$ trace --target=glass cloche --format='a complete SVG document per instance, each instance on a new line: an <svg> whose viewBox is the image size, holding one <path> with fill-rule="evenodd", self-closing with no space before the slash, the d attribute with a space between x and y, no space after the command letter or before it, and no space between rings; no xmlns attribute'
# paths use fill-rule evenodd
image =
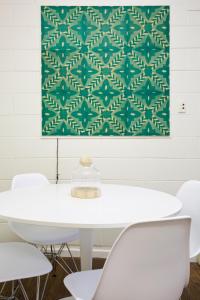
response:
<svg viewBox="0 0 200 300"><path fill-rule="evenodd" d="M71 185L71 196L77 198L88 199L100 197L101 193L100 184L101 186L100 177L100 173L94 166L91 158L87 156L83 156L85 157L81 157L79 166L76 168L72 174Z"/></svg>

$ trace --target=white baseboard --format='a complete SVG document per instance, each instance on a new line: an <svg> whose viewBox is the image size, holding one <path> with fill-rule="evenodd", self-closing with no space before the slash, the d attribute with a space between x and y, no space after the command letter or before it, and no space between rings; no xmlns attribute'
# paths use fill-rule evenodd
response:
<svg viewBox="0 0 200 300"><path fill-rule="evenodd" d="M93 258L107 258L108 255L111 249L111 247L94 247L93 250ZM71 246L70 249L74 257L80 257L80 247L78 246ZM195 262L199 264L200 266L200 255L198 256L191 259L190 258L190 262ZM69 254L67 250L65 250L62 252L62 256L65 257L69 257Z"/></svg>
<svg viewBox="0 0 200 300"><path fill-rule="evenodd" d="M107 257L109 253L111 248L109 247L94 247L93 250L93 257L100 258L107 258ZM71 246L70 249L71 251L73 256L76 257L80 257L80 248L77 246ZM62 256L64 257L68 257L69 255L68 251L65 248L63 252L62 251Z"/></svg>

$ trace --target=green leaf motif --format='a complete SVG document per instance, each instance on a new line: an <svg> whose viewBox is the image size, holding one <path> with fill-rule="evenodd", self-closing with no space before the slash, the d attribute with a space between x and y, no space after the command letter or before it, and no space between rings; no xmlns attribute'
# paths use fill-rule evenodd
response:
<svg viewBox="0 0 200 300"><path fill-rule="evenodd" d="M163 49L159 46L155 45L155 44L151 39L149 36L147 36L144 42L140 46L135 48L135 49L137 52L142 54L145 58L148 64L149 62L150 64L151 59L159 52Z"/></svg>
<svg viewBox="0 0 200 300"><path fill-rule="evenodd" d="M121 67L116 69L115 72L115 73L120 75L120 76L123 80L125 82L126 86L129 86L131 82L132 79L136 76L141 73L141 70L138 68L132 65L132 64L128 56L126 56L126 57L121 66Z"/></svg>
<svg viewBox="0 0 200 300"><path fill-rule="evenodd" d="M83 102L80 108L77 110L73 112L72 111L72 116L80 121L80 123L82 123L83 128L85 128L87 127L89 122L98 115L96 112L91 110L86 101L83 101Z"/></svg>
<svg viewBox="0 0 200 300"><path fill-rule="evenodd" d="M59 58L61 62L62 63L64 64L67 56L68 57L72 53L77 50L76 49L73 45L72 47L69 43L67 43L65 36L61 36L59 40L58 40L56 44L49 48L51 53L55 53Z"/></svg>
<svg viewBox="0 0 200 300"><path fill-rule="evenodd" d="M99 90L95 90L93 93L93 95L97 96L101 100L102 100L105 107L109 106L109 105L113 98L114 97L118 96L121 93L117 90L116 90L113 88L112 87L107 79L103 81L103 83Z"/></svg>
<svg viewBox="0 0 200 300"><path fill-rule="evenodd" d="M110 60L112 56L116 53L120 51L121 50L117 47L113 46L108 37L106 36L105 36L99 46L92 49L93 51L98 53L102 58L104 63L107 64Z"/></svg>
<svg viewBox="0 0 200 300"><path fill-rule="evenodd" d="M101 6L103 7L95 7L95 9L97 9L101 14L103 18L103 19L107 20L112 12L113 11L113 7L105 6ZM117 8L116 6L115 8Z"/></svg>
<svg viewBox="0 0 200 300"><path fill-rule="evenodd" d="M60 102L62 106L65 106L67 102L68 101L71 99L69 98L77 94L77 92L73 90L70 89L67 85L65 81L66 80L62 80L59 85L56 86L54 90L53 88L50 93L52 95L56 97Z"/></svg>
<svg viewBox="0 0 200 300"><path fill-rule="evenodd" d="M48 63L47 64L45 60L42 60L42 84L44 84L44 83L49 77L50 76L55 74L55 70L54 69L52 65L51 67Z"/></svg>
<svg viewBox="0 0 200 300"><path fill-rule="evenodd" d="M84 86L85 86L90 78L98 72L97 70L91 67L86 59L87 58L83 58L80 65L76 68L72 69L72 74L73 74L79 78Z"/></svg>
<svg viewBox="0 0 200 300"><path fill-rule="evenodd" d="M130 15L127 13L123 19L122 19L120 24L114 27L119 33L120 31L121 36L125 39L126 42L129 42L132 36L135 32L139 31L141 27L136 23L134 23L131 19Z"/></svg>
<svg viewBox="0 0 200 300"><path fill-rule="evenodd" d="M162 94L162 91L158 90L157 87L154 86L149 79L147 79L144 85L139 88L135 93L137 95L142 97L148 106L151 104L152 100L156 100L154 99Z"/></svg>
<svg viewBox="0 0 200 300"><path fill-rule="evenodd" d="M55 27L54 26L49 20L49 22L45 19L43 15L41 17L41 25L43 30L42 31L42 39L46 36L48 36L51 31L53 31Z"/></svg>
<svg viewBox="0 0 200 300"><path fill-rule="evenodd" d="M121 110L116 112L115 114L118 118L122 119L122 120L125 124L128 130L131 125L132 121L133 121L142 114L138 111L133 109L129 101L126 101L124 105Z"/></svg>
<svg viewBox="0 0 200 300"><path fill-rule="evenodd" d="M97 28L97 26L93 25L87 18L85 14L84 13L81 19L76 25L72 26L72 29L79 35L80 35L84 43L87 39L88 38L94 30L95 32Z"/></svg>

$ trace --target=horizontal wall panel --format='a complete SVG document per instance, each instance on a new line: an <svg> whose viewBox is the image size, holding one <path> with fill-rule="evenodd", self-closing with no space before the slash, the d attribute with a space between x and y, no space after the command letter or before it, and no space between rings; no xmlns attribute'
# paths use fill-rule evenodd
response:
<svg viewBox="0 0 200 300"><path fill-rule="evenodd" d="M188 15L188 21L189 25L200 26L200 4L198 0L198 6L199 6L198 10L194 10L198 8L192 7L190 7L187 13Z"/></svg>
<svg viewBox="0 0 200 300"><path fill-rule="evenodd" d="M130 179L147 181L154 180L163 180L167 181L172 180L178 181L176 180L188 180L193 178L200 179L200 174L199 170L200 166L200 159L151 159L141 158L133 159L129 158L125 159L106 158L102 159L94 159L95 164L101 173L102 179L113 179L130 180ZM72 172L77 165L77 159L60 159L60 171L61 179L70 179Z"/></svg>
<svg viewBox="0 0 200 300"><path fill-rule="evenodd" d="M6 28L6 24L5 22L4 27L0 26L0 39L1 41L0 46L0 50L4 49L9 50L14 47L14 44L12 39L13 33L13 29L12 27L8 27L8 25Z"/></svg>
<svg viewBox="0 0 200 300"><path fill-rule="evenodd" d="M108 157L109 158L115 157L116 158L128 157L132 158L136 157L141 158L141 157L150 158L188 158L192 157L200 158L198 147L199 140L193 137L189 138L182 137L184 138L166 138L134 139L135 138L125 139L116 138L108 140L104 138L94 139L75 139L69 140L63 139L59 139L59 157L62 158L70 157L79 159L83 155L89 155L93 157L104 158ZM11 155L11 153L17 157L44 157L45 155L48 157L56 157L56 139L24 138L14 138L16 139L2 138L1 137L0 142L2 146L0 150L0 156L6 157ZM8 148L12 148L12 152L5 150Z"/></svg>
<svg viewBox="0 0 200 300"><path fill-rule="evenodd" d="M0 192L6 191L10 189L11 188L12 178L12 176L10 179L6 179L4 180L0 179ZM55 177L54 179L50 179L48 178L50 183L53 184L55 184ZM0 221L1 223L1 218Z"/></svg>
<svg viewBox="0 0 200 300"><path fill-rule="evenodd" d="M24 137L22 136L31 137L40 137L40 132L41 128L40 121L40 117L38 116L34 116L22 115L14 116L8 115L10 116L0 116L0 137Z"/></svg>
<svg viewBox="0 0 200 300"><path fill-rule="evenodd" d="M11 35L13 47L15 49L40 49L40 37L41 39L40 31L40 27L37 27L35 28L23 26L24 27L14 27Z"/></svg>
<svg viewBox="0 0 200 300"><path fill-rule="evenodd" d="M173 118L173 116L171 116L171 137L175 137L173 136L180 137L198 137L200 134L199 127L199 123L198 125L197 120L194 120L192 116L184 116L180 114Z"/></svg>
<svg viewBox="0 0 200 300"><path fill-rule="evenodd" d="M41 127L40 121L40 117L38 116L32 116L24 115L26 116L18 115L20 116L16 116L13 118L14 130L14 137L25 137L23 136L30 137L40 137Z"/></svg>
<svg viewBox="0 0 200 300"><path fill-rule="evenodd" d="M31 10L29 4L26 5L24 2L23 6L23 10L20 5L17 5L13 6L12 17L12 26L34 27L39 27L40 25L40 6L36 5L35 4L31 6Z"/></svg>
<svg viewBox="0 0 200 300"><path fill-rule="evenodd" d="M191 48L200 47L200 43L199 26L176 26L171 29L171 47L174 48Z"/></svg>
<svg viewBox="0 0 200 300"><path fill-rule="evenodd" d="M15 158L30 158L28 159L37 158L44 158L45 163L46 162L45 158L56 158L56 141L57 140L53 139L46 140L38 138L39 139L26 138L28 139L22 138L16 138L13 142L14 151L15 155Z"/></svg>
<svg viewBox="0 0 200 300"><path fill-rule="evenodd" d="M172 49L171 52L171 59L170 63L171 65L171 69L175 70L200 70L200 48L195 48L197 49Z"/></svg>
<svg viewBox="0 0 200 300"><path fill-rule="evenodd" d="M37 158L56 158L56 141L57 140L53 139L46 140L38 138L22 138L16 137L18 138L0 138L0 158L30 158L28 159Z"/></svg>
<svg viewBox="0 0 200 300"><path fill-rule="evenodd" d="M5 27L0 27L0 36L1 38L0 49L40 49L40 27L27 27L23 26L19 27L8 27L5 23Z"/></svg>
<svg viewBox="0 0 200 300"><path fill-rule="evenodd" d="M13 105L13 95L8 93L1 93L0 91L0 115L8 115L13 113L14 106Z"/></svg>
<svg viewBox="0 0 200 300"><path fill-rule="evenodd" d="M199 0L190 0L192 1L187 1L187 5L190 10L200 10L200 4Z"/></svg>
<svg viewBox="0 0 200 300"><path fill-rule="evenodd" d="M101 172L103 178L107 179L111 178L116 179L124 179L147 180L188 180L193 178L200 179L200 174L199 170L200 166L200 160L190 159L164 159L166 160L158 159L130 159L128 160L124 159L120 160L110 159L110 160L106 159L102 161L97 161L97 165Z"/></svg>
<svg viewBox="0 0 200 300"><path fill-rule="evenodd" d="M14 78L11 79L14 81L13 87L14 91L15 92L25 93L39 92L41 88L41 82L40 73L38 72L15 72L17 73L13 73Z"/></svg>
<svg viewBox="0 0 200 300"><path fill-rule="evenodd" d="M39 72L0 72L1 92L7 92L8 90L11 92L31 93L38 92L40 91L41 81Z"/></svg>
<svg viewBox="0 0 200 300"><path fill-rule="evenodd" d="M0 72L5 71L5 72L9 71L13 71L13 60L12 51L8 49L4 50L1 49L0 52Z"/></svg>
<svg viewBox="0 0 200 300"><path fill-rule="evenodd" d="M12 166L13 171L12 169L13 176L17 174L24 173L29 173L29 172L33 173L38 172L44 174L47 178L51 179L55 179L56 177L56 159L52 158L31 158L33 159L26 158L28 159L24 158L18 159L20 158L15 158L14 160L15 162L13 168Z"/></svg>
<svg viewBox="0 0 200 300"><path fill-rule="evenodd" d="M5 26L5 23L7 26L11 26L12 22L12 6L10 5L2 5L2 0L0 2L0 27L3 26Z"/></svg>
<svg viewBox="0 0 200 300"><path fill-rule="evenodd" d="M13 69L15 71L35 71L40 72L41 66L41 58L40 51L38 50L25 50L19 49L21 50L14 50L12 51Z"/></svg>
<svg viewBox="0 0 200 300"><path fill-rule="evenodd" d="M13 158L15 155L15 140L11 138L4 138L0 137L0 159L7 158ZM0 167L0 171L1 173L1 169Z"/></svg>
<svg viewBox="0 0 200 300"><path fill-rule="evenodd" d="M176 3L174 0L172 5L170 5L170 23L171 29L172 31L172 26L184 26L188 25L189 21L188 14L188 9L187 5L183 3L180 6L180 3Z"/></svg>
<svg viewBox="0 0 200 300"><path fill-rule="evenodd" d="M41 94L39 93L14 93L13 96L13 100L14 112L17 116L17 114L30 115L36 115L34 114L40 115L41 111Z"/></svg>
<svg viewBox="0 0 200 300"><path fill-rule="evenodd" d="M15 160L14 162L13 158L0 158L0 180L7 180L12 178L13 176L13 165L15 164Z"/></svg>
<svg viewBox="0 0 200 300"><path fill-rule="evenodd" d="M12 115L0 115L0 137L8 137L6 136L10 137L14 136L14 124Z"/></svg>
<svg viewBox="0 0 200 300"><path fill-rule="evenodd" d="M87 138L89 139L59 139L59 156L63 158L68 157L77 158L77 159L83 155L89 155L93 157L104 158L108 157L110 158L114 157L119 158L128 157L132 158L135 157L142 158L140 157L153 158L172 158L174 157L179 158L200 157L200 155L197 149L198 143L197 138L168 138L164 139L160 138L141 139L133 138L128 139L124 138L104 139L106 138L93 139Z"/></svg>
<svg viewBox="0 0 200 300"><path fill-rule="evenodd" d="M200 86L199 81L200 75L200 71L172 71L171 74L171 92L172 94L177 93L200 93Z"/></svg>
<svg viewBox="0 0 200 300"><path fill-rule="evenodd" d="M1 0L0 4L1 3L2 4L10 4L15 5L15 4L19 5L26 4L31 4L29 5L33 4L32 5L34 4L35 0Z"/></svg>
<svg viewBox="0 0 200 300"><path fill-rule="evenodd" d="M195 94L189 93L178 93L172 94L171 92L170 101L170 108L171 112L172 118L173 121L176 117L175 114L181 115L184 119L184 115L186 118L188 115L192 115L196 122L197 120L198 122L200 111L200 94L198 93L193 93ZM185 113L181 113L181 106L184 102L185 106Z"/></svg>

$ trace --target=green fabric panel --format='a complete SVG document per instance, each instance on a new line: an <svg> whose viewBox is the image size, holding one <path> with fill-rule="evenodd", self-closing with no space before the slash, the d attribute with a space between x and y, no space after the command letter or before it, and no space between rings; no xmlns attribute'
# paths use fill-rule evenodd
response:
<svg viewBox="0 0 200 300"><path fill-rule="evenodd" d="M47 136L168 136L170 131L169 126L169 15L170 11L169 6L117 6L109 7L103 6L99 7L85 6L41 6L42 67L42 135Z"/></svg>

